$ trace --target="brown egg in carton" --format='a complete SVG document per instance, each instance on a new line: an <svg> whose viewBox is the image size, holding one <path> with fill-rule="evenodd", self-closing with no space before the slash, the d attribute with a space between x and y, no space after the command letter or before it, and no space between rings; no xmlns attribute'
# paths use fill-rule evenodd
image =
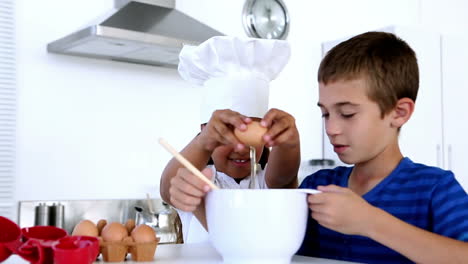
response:
<svg viewBox="0 0 468 264"><path fill-rule="evenodd" d="M96 226L100 247L100 251L104 262L120 262L125 260L128 253L130 253L132 261L153 261L156 249L156 248L161 238L157 238L154 229L147 225L143 225L135 226L135 220L130 219L123 225L120 223L115 222L107 224L107 220L99 220ZM80 231L80 223L73 229ZM89 222L87 224L89 227Z"/></svg>

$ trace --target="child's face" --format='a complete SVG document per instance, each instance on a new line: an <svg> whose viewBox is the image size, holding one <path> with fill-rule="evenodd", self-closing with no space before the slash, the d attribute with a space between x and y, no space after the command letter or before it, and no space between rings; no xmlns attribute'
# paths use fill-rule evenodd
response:
<svg viewBox="0 0 468 264"><path fill-rule="evenodd" d="M319 84L319 106L323 115L327 135L341 161L348 164L355 164L370 161L385 150L389 146L397 140L397 132L391 125L391 114L387 114L382 119L380 110L377 103L370 100L367 95L366 81L363 78L352 80L343 80L331 82L326 85L322 83Z"/></svg>
<svg viewBox="0 0 468 264"><path fill-rule="evenodd" d="M213 152L211 157L217 170L226 174L236 179L241 179L246 177L250 175L250 152L248 147L246 147L241 151L236 151L233 146L228 145L224 145L216 148ZM257 164L262 154L263 147L256 147L256 158Z"/></svg>

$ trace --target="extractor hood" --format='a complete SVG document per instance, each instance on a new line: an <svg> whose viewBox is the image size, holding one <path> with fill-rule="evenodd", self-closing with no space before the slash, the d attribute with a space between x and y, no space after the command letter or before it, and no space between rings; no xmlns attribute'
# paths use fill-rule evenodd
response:
<svg viewBox="0 0 468 264"><path fill-rule="evenodd" d="M47 45L48 52L128 62L169 67L176 67L178 63L178 54L184 44L196 45L214 36L218 36L223 34L175 9L175 0L114 0L114 7L108 16L100 21L62 38L52 42Z"/></svg>

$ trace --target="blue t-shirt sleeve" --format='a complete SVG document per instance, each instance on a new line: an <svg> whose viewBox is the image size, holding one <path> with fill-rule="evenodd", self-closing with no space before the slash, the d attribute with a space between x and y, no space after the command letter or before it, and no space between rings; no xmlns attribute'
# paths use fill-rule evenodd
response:
<svg viewBox="0 0 468 264"><path fill-rule="evenodd" d="M344 187L347 183L347 179L352 168L350 167L337 167L333 169L323 169L316 172L306 177L302 182L298 188L316 189L320 185L324 186L332 184Z"/></svg>
<svg viewBox="0 0 468 264"><path fill-rule="evenodd" d="M435 233L455 239L463 241L468 241L468 195L455 178L452 172L447 171L447 174L443 177L440 180L435 186L432 195L433 228Z"/></svg>

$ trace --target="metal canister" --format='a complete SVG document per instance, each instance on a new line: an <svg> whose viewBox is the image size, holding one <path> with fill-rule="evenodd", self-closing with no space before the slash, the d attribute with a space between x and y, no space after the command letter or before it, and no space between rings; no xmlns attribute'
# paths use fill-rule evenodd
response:
<svg viewBox="0 0 468 264"><path fill-rule="evenodd" d="M49 206L44 203L39 203L39 205L35 206L35 214L34 225L37 226L44 226L49 225Z"/></svg>
<svg viewBox="0 0 468 264"><path fill-rule="evenodd" d="M50 215L49 221L49 225L54 226L61 228L64 228L64 205L60 204L61 203L56 204L54 203L51 207L50 205L50 210L49 217Z"/></svg>

